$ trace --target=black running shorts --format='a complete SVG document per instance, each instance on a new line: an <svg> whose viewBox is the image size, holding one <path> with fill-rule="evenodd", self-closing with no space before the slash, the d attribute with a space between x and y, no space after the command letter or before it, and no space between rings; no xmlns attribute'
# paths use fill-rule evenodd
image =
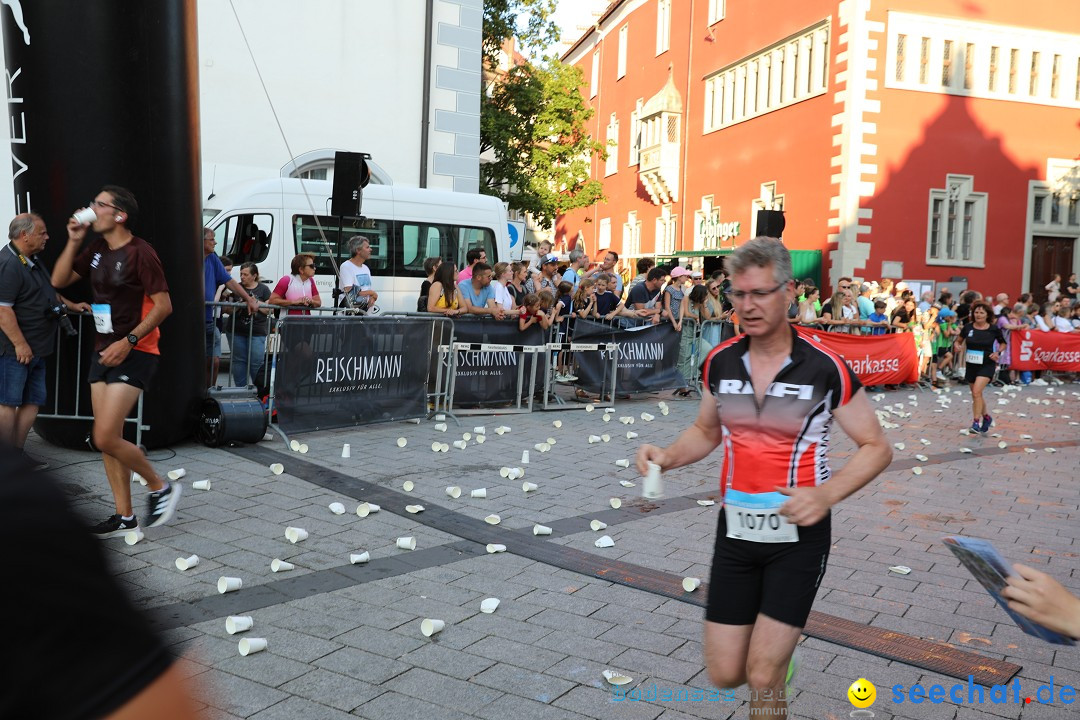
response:
<svg viewBox="0 0 1080 720"><path fill-rule="evenodd" d="M88 375L88 383L104 382L108 384L120 382L142 389L146 389L156 370L159 356L133 349L119 366L107 367L101 364L97 355L93 356Z"/></svg>
<svg viewBox="0 0 1080 720"><path fill-rule="evenodd" d="M812 526L799 528L799 541L794 543L762 543L726 538L726 517L721 509L716 537L705 620L722 624L739 625L754 624L759 613L795 627L804 627L826 567L831 541L831 516Z"/></svg>
<svg viewBox="0 0 1080 720"><path fill-rule="evenodd" d="M965 379L968 384L972 383L979 377L993 378L998 363L986 359L983 363L977 364L967 363L965 366Z"/></svg>

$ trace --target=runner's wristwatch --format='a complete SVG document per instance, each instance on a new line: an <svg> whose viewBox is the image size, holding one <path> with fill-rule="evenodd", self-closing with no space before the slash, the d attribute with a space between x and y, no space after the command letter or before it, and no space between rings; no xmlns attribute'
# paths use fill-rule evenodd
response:
<svg viewBox="0 0 1080 720"><path fill-rule="evenodd" d="M127 335L127 340L131 346L136 346L139 341L138 336L132 333Z"/></svg>

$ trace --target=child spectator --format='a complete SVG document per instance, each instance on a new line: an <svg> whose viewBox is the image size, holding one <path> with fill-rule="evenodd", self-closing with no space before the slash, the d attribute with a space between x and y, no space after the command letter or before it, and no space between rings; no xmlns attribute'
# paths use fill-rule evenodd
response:
<svg viewBox="0 0 1080 720"><path fill-rule="evenodd" d="M874 312L869 315L869 320L876 325L870 329L870 335L886 335L889 319L886 313L887 305L885 301L879 299L874 302Z"/></svg>

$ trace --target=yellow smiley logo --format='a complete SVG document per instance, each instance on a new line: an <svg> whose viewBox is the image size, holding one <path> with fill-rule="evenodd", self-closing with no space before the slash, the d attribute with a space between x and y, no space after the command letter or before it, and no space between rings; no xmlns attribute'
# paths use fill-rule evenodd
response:
<svg viewBox="0 0 1080 720"><path fill-rule="evenodd" d="M849 700L854 707L861 709L869 708L876 701L876 688L872 683L864 678L860 678L849 687L847 695Z"/></svg>

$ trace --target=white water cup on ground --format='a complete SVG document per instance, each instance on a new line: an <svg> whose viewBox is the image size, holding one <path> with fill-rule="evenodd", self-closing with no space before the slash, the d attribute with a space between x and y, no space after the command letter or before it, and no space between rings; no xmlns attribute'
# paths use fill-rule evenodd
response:
<svg viewBox="0 0 1080 720"><path fill-rule="evenodd" d="M407 439L404 437L399 437L396 442L397 446L400 448L404 448L407 444Z"/></svg>
<svg viewBox="0 0 1080 720"><path fill-rule="evenodd" d="M662 497L663 493L663 483L661 477L660 465L650 462L648 465L648 470L644 479L643 496L650 499Z"/></svg>
<svg viewBox="0 0 1080 720"><path fill-rule="evenodd" d="M557 442L556 438L551 437L547 438L546 443L550 446L557 444Z"/></svg>
<svg viewBox="0 0 1080 720"><path fill-rule="evenodd" d="M300 446L300 445L299 441L294 439L290 441L290 449L295 452L299 450Z"/></svg>
<svg viewBox="0 0 1080 720"><path fill-rule="evenodd" d="M345 443L343 446L341 456L343 458L351 458L351 448L349 443Z"/></svg>
<svg viewBox="0 0 1080 720"><path fill-rule="evenodd" d="M272 560L270 565L271 571L275 573L288 571L294 569L295 565L277 558Z"/></svg>
<svg viewBox="0 0 1080 720"><path fill-rule="evenodd" d="M477 426L473 428L473 432L477 435L486 435L486 426Z"/></svg>
<svg viewBox="0 0 1080 720"><path fill-rule="evenodd" d="M530 464L529 451L525 449L522 453L521 462L523 464Z"/></svg>
<svg viewBox="0 0 1080 720"><path fill-rule="evenodd" d="M494 613L500 603L499 598L487 598L481 602L480 608L481 612L488 614Z"/></svg>
<svg viewBox="0 0 1080 720"><path fill-rule="evenodd" d="M447 443L442 443L439 449L440 452L448 452L451 446Z"/></svg>
<svg viewBox="0 0 1080 720"><path fill-rule="evenodd" d="M626 434L627 439L634 439L638 437L638 433L632 431L628 431Z"/></svg>
<svg viewBox="0 0 1080 720"><path fill-rule="evenodd" d="M80 225L87 226L91 225L97 218L97 215L93 208L87 207L88 208L83 208L73 213L72 218L76 220Z"/></svg>
<svg viewBox="0 0 1080 720"><path fill-rule="evenodd" d="M552 529L550 527L538 524L534 524L533 529L533 534L537 536L542 535L549 535L552 533Z"/></svg>
<svg viewBox="0 0 1080 720"><path fill-rule="evenodd" d="M527 493L535 491L538 489L538 485L534 483L530 482L525 482L522 486L522 490Z"/></svg>
<svg viewBox="0 0 1080 720"><path fill-rule="evenodd" d="M486 440L486 435L477 435L475 439L477 444L483 444Z"/></svg>
<svg viewBox="0 0 1080 720"><path fill-rule="evenodd" d="M396 544L397 548L405 550L415 550L416 544L416 538L412 536L406 536L396 538Z"/></svg>
<svg viewBox="0 0 1080 720"><path fill-rule="evenodd" d="M622 503L621 499L617 498L611 498L609 501L610 506L614 509L618 509L621 508Z"/></svg>
<svg viewBox="0 0 1080 720"><path fill-rule="evenodd" d="M302 454L307 454L309 450L309 446L306 444L302 443L299 447L299 452Z"/></svg>
<svg viewBox="0 0 1080 720"><path fill-rule="evenodd" d="M595 409L595 405L592 403L588 403L585 408L586 412L593 412Z"/></svg>
<svg viewBox="0 0 1080 720"><path fill-rule="evenodd" d="M460 497L462 491L460 487L456 486L449 486L445 488L446 494L452 498L456 499Z"/></svg>
<svg viewBox="0 0 1080 720"><path fill-rule="evenodd" d="M534 449L535 449L541 452L544 452L545 443L540 442L542 443L538 443L534 444Z"/></svg>
<svg viewBox="0 0 1080 720"><path fill-rule="evenodd" d="M498 525L501 521L501 517L496 514L490 514L484 518L484 521L492 525Z"/></svg>
<svg viewBox="0 0 1080 720"><path fill-rule="evenodd" d="M418 505L406 505L405 510L411 514L416 514L424 511L424 506L416 504Z"/></svg>
<svg viewBox="0 0 1080 720"><path fill-rule="evenodd" d="M615 543L613 539L609 535L605 535L594 541L594 546L598 548L604 548L613 547Z"/></svg>
<svg viewBox="0 0 1080 720"><path fill-rule="evenodd" d="M641 416L641 419L647 422L651 422L654 418L655 417L651 414L646 412L642 412L640 418Z"/></svg>
<svg viewBox="0 0 1080 720"><path fill-rule="evenodd" d="M500 477L507 478L511 469L510 467L504 466L500 468Z"/></svg>
<svg viewBox="0 0 1080 720"><path fill-rule="evenodd" d="M623 468L628 468L630 463L628 459L620 459L615 462L616 465Z"/></svg>
<svg viewBox="0 0 1080 720"><path fill-rule="evenodd" d="M131 474L131 481L140 483L143 486L147 486L147 482L139 473L133 472Z"/></svg>
<svg viewBox="0 0 1080 720"><path fill-rule="evenodd" d="M445 626L445 621L437 619L425 618L421 624L421 632L425 637L429 637L442 631Z"/></svg>
<svg viewBox="0 0 1080 720"><path fill-rule="evenodd" d="M467 447L467 442L463 440L455 441L453 443L453 447L463 450Z"/></svg>
<svg viewBox="0 0 1080 720"><path fill-rule="evenodd" d="M470 496L472 498L478 499L482 499L487 497L487 492L486 488L479 488L471 491Z"/></svg>
<svg viewBox="0 0 1080 720"><path fill-rule="evenodd" d="M168 472L167 477L171 480L178 480L186 475L186 471L184 468L180 468Z"/></svg>
<svg viewBox="0 0 1080 720"><path fill-rule="evenodd" d="M441 443L440 443L436 441L432 443L431 448L433 452L440 452L441 450Z"/></svg>
<svg viewBox="0 0 1080 720"><path fill-rule="evenodd" d="M467 441L471 439L472 439L472 434L468 432L464 432L466 433L463 433L462 440Z"/></svg>
<svg viewBox="0 0 1080 720"><path fill-rule="evenodd" d="M239 641L238 645L239 653L244 656L264 651L267 646L267 640L264 638L244 638Z"/></svg>
<svg viewBox="0 0 1080 720"><path fill-rule="evenodd" d="M506 551L506 546L502 544L487 544L486 549L488 553L492 554L504 552Z"/></svg>
<svg viewBox="0 0 1080 720"><path fill-rule="evenodd" d="M598 531L608 528L607 524L599 520L594 519L590 523L590 528L594 531Z"/></svg>
<svg viewBox="0 0 1080 720"><path fill-rule="evenodd" d="M225 620L226 631L230 634L235 634L246 631L252 628L253 624L253 616L230 616Z"/></svg>
<svg viewBox="0 0 1080 720"><path fill-rule="evenodd" d="M283 465L280 463L274 463L269 466L269 468L274 475L280 475L283 473L284 469Z"/></svg>
<svg viewBox="0 0 1080 720"><path fill-rule="evenodd" d="M350 564L362 564L367 563L370 559L370 553L366 551L359 553L350 553Z"/></svg>
<svg viewBox="0 0 1080 720"><path fill-rule="evenodd" d="M441 432L447 432L447 423L437 423L433 426L435 430Z"/></svg>
<svg viewBox="0 0 1080 720"><path fill-rule="evenodd" d="M601 440L606 443L610 441L611 437L610 435L605 433L605 434L601 435Z"/></svg>
<svg viewBox="0 0 1080 720"><path fill-rule="evenodd" d="M140 527L137 527L133 530L124 534L125 544L132 546L144 539L144 533Z"/></svg>
<svg viewBox="0 0 1080 720"><path fill-rule="evenodd" d="M601 437L597 435L590 435L588 438L588 443L592 444L601 443Z"/></svg>
<svg viewBox="0 0 1080 720"><path fill-rule="evenodd" d="M211 481L208 479L204 479L202 480L195 481L191 484L194 489L205 490L211 490Z"/></svg>
<svg viewBox="0 0 1080 720"><path fill-rule="evenodd" d="M366 517L371 514L377 512L382 508L378 505L370 502L361 503L357 508L356 513L359 517Z"/></svg>
<svg viewBox="0 0 1080 720"><path fill-rule="evenodd" d="M220 576L217 585L219 593L224 594L228 592L233 592L242 588L242 579L234 577Z"/></svg>
<svg viewBox="0 0 1080 720"><path fill-rule="evenodd" d="M510 480L514 480L518 479L521 475L518 468L510 468L507 477Z"/></svg>
<svg viewBox="0 0 1080 720"><path fill-rule="evenodd" d="M198 565L200 560L198 556L194 554L184 558L176 558L175 565L180 571L185 571Z"/></svg>
<svg viewBox="0 0 1080 720"><path fill-rule="evenodd" d="M309 537L309 533L304 529L290 526L285 529L285 538L294 544L305 540Z"/></svg>
<svg viewBox="0 0 1080 720"><path fill-rule="evenodd" d="M410 480L405 480L402 486L403 491L408 492L412 492L415 486L414 482Z"/></svg>
<svg viewBox="0 0 1080 720"><path fill-rule="evenodd" d="M692 592L699 588L702 583L701 579L696 577L685 577L682 582L683 589L687 592Z"/></svg>
<svg viewBox="0 0 1080 720"><path fill-rule="evenodd" d="M560 420L557 420L553 421L553 426L556 428L561 428L562 426L562 421Z"/></svg>
<svg viewBox="0 0 1080 720"><path fill-rule="evenodd" d="M344 505L339 502L333 502L328 505L328 508L333 514L340 515L344 514L346 510Z"/></svg>

